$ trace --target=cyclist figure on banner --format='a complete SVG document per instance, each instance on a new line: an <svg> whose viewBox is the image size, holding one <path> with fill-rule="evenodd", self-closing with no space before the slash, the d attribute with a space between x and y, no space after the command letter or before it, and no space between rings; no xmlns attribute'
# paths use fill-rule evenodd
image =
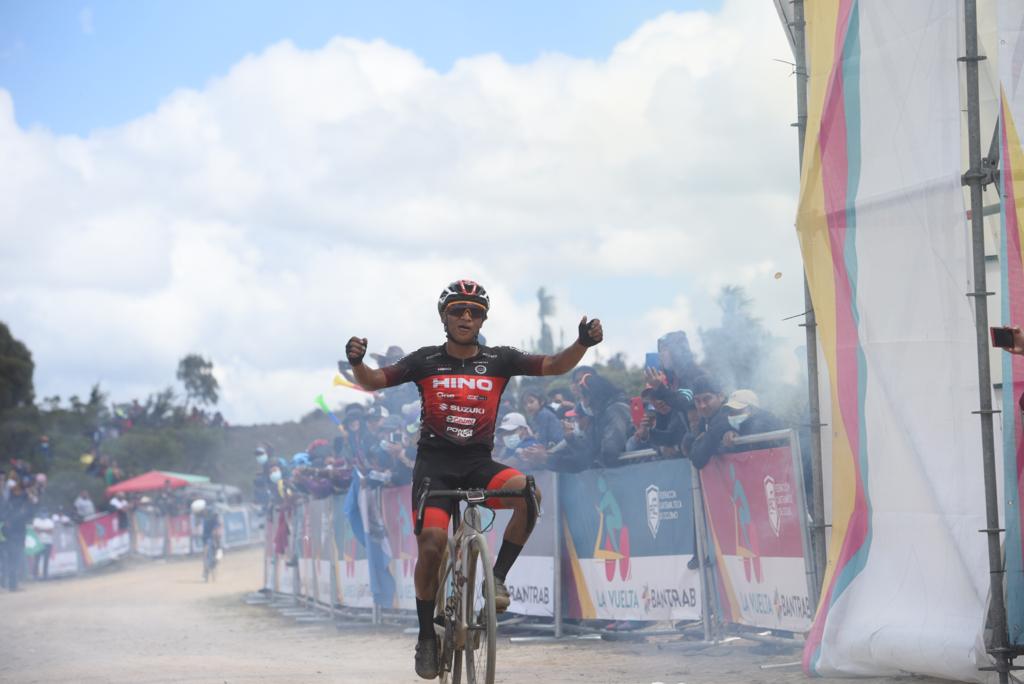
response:
<svg viewBox="0 0 1024 684"><path fill-rule="evenodd" d="M478 334L489 313L489 296L482 286L470 279L451 282L440 294L437 307L446 338L445 344L420 348L391 365L375 370L363 364L368 339L352 336L346 346L346 357L359 384L370 391L415 381L422 401L421 428L413 476L412 507L415 512L423 480L429 477L432 489L520 489L526 486L525 474L494 461L491 455L500 400L509 378L519 375L561 375L576 367L589 348L603 341L603 331L599 320L580 319L578 340L555 355L532 355L508 346L489 347L479 343ZM415 579L419 633L415 658L416 674L425 679L433 679L439 674L438 647L433 621L441 560L446 546L452 504L446 499L427 499L422 533L417 538L418 552ZM513 509L494 567L496 611L503 612L511 603L504 581L528 538L526 500L519 498L496 501L493 506Z"/></svg>
<svg viewBox="0 0 1024 684"><path fill-rule="evenodd" d="M207 582L215 578L215 571L217 563L223 556L221 544L221 535L222 527L220 517L212 506L208 506L204 499L197 499L191 503L191 511L201 525L202 531L203 555L203 581Z"/></svg>

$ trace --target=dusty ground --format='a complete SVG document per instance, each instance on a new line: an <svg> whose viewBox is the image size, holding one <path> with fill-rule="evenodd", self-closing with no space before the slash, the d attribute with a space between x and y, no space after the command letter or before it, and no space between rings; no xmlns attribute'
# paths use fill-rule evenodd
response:
<svg viewBox="0 0 1024 684"><path fill-rule="evenodd" d="M414 638L393 627L370 631L336 630L332 623L301 625L266 607L245 605L242 598L261 583L260 549L227 553L215 584L201 583L199 560L127 562L105 572L81 578L26 585L24 591L0 594L0 682L130 682L134 683L193 682L233 684L247 682L320 682L385 683L420 682L411 669ZM700 684L790 682L837 683L851 680L807 679L796 667L762 670L761 665L795 662L797 654L761 656L747 645L727 644L696 654L683 653L671 643L641 644L573 640L559 643L514 643L499 640L498 682L552 682ZM858 679L865 684L888 682L936 683L940 680Z"/></svg>

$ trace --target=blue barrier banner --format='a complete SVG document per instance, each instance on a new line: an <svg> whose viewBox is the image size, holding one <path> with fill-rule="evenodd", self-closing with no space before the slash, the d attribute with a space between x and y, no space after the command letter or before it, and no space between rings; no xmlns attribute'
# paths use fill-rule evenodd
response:
<svg viewBox="0 0 1024 684"><path fill-rule="evenodd" d="M568 562L564 573L565 616L574 618L644 620L697 619L700 615L700 594L699 573L686 567L695 552L692 493L689 461L674 460L631 465L608 470L589 471L560 478L565 552Z"/></svg>
<svg viewBox="0 0 1024 684"><path fill-rule="evenodd" d="M245 510L226 510L221 513L222 519L224 539L224 546L229 547L246 544L249 540L248 519Z"/></svg>

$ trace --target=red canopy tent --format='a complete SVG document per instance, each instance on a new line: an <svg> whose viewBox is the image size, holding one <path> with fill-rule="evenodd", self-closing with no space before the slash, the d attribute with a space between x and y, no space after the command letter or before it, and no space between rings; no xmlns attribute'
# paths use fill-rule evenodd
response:
<svg viewBox="0 0 1024 684"><path fill-rule="evenodd" d="M154 470L146 473L117 483L106 488L106 495L110 496L116 493L144 492L163 489L165 484L169 482L172 488L180 488L189 484L188 480L160 471Z"/></svg>

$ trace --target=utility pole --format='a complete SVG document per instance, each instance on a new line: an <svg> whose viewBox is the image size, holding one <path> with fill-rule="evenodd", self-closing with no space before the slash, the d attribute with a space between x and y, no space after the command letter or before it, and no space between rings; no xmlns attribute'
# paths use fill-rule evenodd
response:
<svg viewBox="0 0 1024 684"><path fill-rule="evenodd" d="M822 451L816 317L805 272L804 274L805 323L806 359L808 382L809 424L812 478L812 531L813 563L815 571L815 587L818 595L811 597L816 603L820 595L826 564L824 493L822 469ZM808 75L806 65L806 50L804 0L793 0L793 18L792 25L794 42L795 71L797 87L797 122L799 158L797 167L802 171L807 123L807 91Z"/></svg>
<svg viewBox="0 0 1024 684"><path fill-rule="evenodd" d="M974 291L966 295L974 299L976 343L979 386L979 410L975 412L981 419L982 453L986 499L986 529L990 578L990 624L992 632L991 644L987 644L987 651L995 658L996 664L993 669L998 672L1000 684L1008 684L1011 656L1008 646L1007 618L1004 597L1004 572L1002 563L999 518L999 504L995 465L991 376L989 362L987 297L994 293L987 291L985 263L983 185L992 180L991 170L983 169L981 153L980 113L978 62L986 58L978 54L977 15L977 0L964 0L965 56L958 58L965 66L968 125L968 171L962 175L962 183L970 188Z"/></svg>

